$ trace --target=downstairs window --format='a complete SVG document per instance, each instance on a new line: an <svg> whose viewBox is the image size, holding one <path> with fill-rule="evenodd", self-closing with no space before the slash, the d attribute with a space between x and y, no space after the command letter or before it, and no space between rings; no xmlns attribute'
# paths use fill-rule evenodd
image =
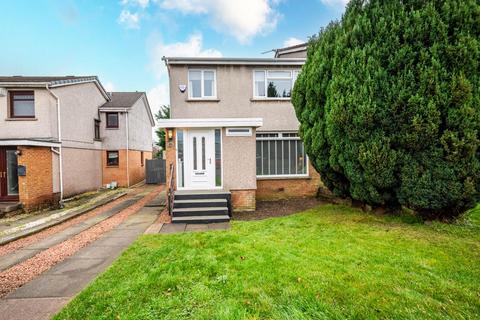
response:
<svg viewBox="0 0 480 320"><path fill-rule="evenodd" d="M256 171L257 177L282 177L307 176L307 159L304 148L303 143L298 136L298 133L256 133Z"/></svg>

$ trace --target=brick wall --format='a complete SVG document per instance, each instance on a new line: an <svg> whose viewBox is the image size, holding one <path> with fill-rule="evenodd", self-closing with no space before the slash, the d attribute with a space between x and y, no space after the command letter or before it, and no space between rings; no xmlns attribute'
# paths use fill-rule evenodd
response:
<svg viewBox="0 0 480 320"><path fill-rule="evenodd" d="M176 189L176 165L177 167L176 160L176 131L175 129L171 129L169 130L173 130L173 136L172 140L168 140L168 136L167 138L166 145L166 180L167 188L169 187L168 184L170 180L170 165L172 164L174 165L174 169L173 176L174 182L173 180L174 189Z"/></svg>
<svg viewBox="0 0 480 320"><path fill-rule="evenodd" d="M59 198L53 194L52 163L52 153L49 147L41 147L19 146L18 149L22 154L18 157L18 165L22 165L26 167L26 176L19 176L19 201L22 203L25 210L30 211L50 206L53 204L55 198Z"/></svg>
<svg viewBox="0 0 480 320"><path fill-rule="evenodd" d="M257 189L256 194L257 200L273 200L291 198L311 197L315 196L319 187L323 187L323 184L317 171L309 164L309 178L289 179L261 179L257 180Z"/></svg>
<svg viewBox="0 0 480 320"><path fill-rule="evenodd" d="M119 154L119 166L106 166L107 160L106 162L107 156L107 151L105 150L102 151L103 183L103 185L116 181L118 184L118 186L125 187L127 186L127 173L126 166L127 168L126 153L126 149L121 149L123 150L118 150Z"/></svg>
<svg viewBox="0 0 480 320"><path fill-rule="evenodd" d="M145 178L145 161L148 159L152 159L152 152L148 152L144 151L144 155L143 166L141 160L141 151L133 150L129 150L129 169L130 181L130 185L134 185L144 180Z"/></svg>
<svg viewBox="0 0 480 320"><path fill-rule="evenodd" d="M256 207L256 193L254 189L250 190L230 190L231 194L231 198L233 210L236 211L254 211Z"/></svg>

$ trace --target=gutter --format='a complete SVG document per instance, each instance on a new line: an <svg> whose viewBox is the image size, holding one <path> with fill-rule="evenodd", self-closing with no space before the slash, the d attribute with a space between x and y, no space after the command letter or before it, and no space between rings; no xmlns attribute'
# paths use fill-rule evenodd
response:
<svg viewBox="0 0 480 320"><path fill-rule="evenodd" d="M63 192L64 194L63 185L63 164L62 149L62 145L61 124L60 101L59 97L50 89L48 83L45 87L48 92L56 99L57 111L57 120L58 140L59 142L58 151L54 150L52 146L51 149L54 153L58 155L59 159L59 167L60 189L60 206L63 206Z"/></svg>

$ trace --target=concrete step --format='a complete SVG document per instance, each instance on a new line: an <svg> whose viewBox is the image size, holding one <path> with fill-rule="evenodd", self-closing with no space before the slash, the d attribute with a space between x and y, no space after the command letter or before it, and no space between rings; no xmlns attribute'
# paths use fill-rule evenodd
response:
<svg viewBox="0 0 480 320"><path fill-rule="evenodd" d="M22 207L21 203L17 202L0 202L0 213L6 213L14 211L22 208Z"/></svg>
<svg viewBox="0 0 480 320"><path fill-rule="evenodd" d="M198 217L203 216L224 215L228 215L228 209L225 205L221 207L209 207L187 208L178 208L174 207L172 214L173 217L177 217L194 216Z"/></svg>
<svg viewBox="0 0 480 320"><path fill-rule="evenodd" d="M225 222L229 222L230 220L229 216L227 215L212 215L208 216L193 216L175 217L177 216L172 217L172 223L178 223L197 224L214 223Z"/></svg>
<svg viewBox="0 0 480 320"><path fill-rule="evenodd" d="M187 190L189 191L182 190L178 190L176 191L175 192L174 199L177 200L190 200L213 199L226 199L230 196L230 192L221 190Z"/></svg>
<svg viewBox="0 0 480 320"><path fill-rule="evenodd" d="M179 200L175 200L174 203L174 208L190 208L211 207L227 207L227 199L223 199L221 198L219 199L199 199Z"/></svg>

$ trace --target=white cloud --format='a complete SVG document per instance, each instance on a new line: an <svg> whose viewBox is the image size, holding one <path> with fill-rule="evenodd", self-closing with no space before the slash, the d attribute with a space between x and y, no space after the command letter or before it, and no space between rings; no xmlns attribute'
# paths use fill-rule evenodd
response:
<svg viewBox="0 0 480 320"><path fill-rule="evenodd" d="M115 91L115 85L111 82L107 82L103 85L104 88L107 92L111 92Z"/></svg>
<svg viewBox="0 0 480 320"><path fill-rule="evenodd" d="M281 15L273 8L278 4L279 0L232 0L228 1L222 0L163 0L160 4L164 9L177 10L185 14L204 14L209 16L211 25L218 31L227 33L233 35L240 43L248 43L254 36L271 32L276 26Z"/></svg>
<svg viewBox="0 0 480 320"><path fill-rule="evenodd" d="M138 13L132 13L128 10L124 9L125 10L122 10L120 15L118 19L118 23L125 26L128 29L137 29L139 28L139 24L140 18Z"/></svg>
<svg viewBox="0 0 480 320"><path fill-rule="evenodd" d="M122 0L121 3L121 4L125 6L127 5L138 6L142 8L146 8L148 5L150 1L148 0Z"/></svg>
<svg viewBox="0 0 480 320"><path fill-rule="evenodd" d="M283 44L284 47L288 47L293 46L304 43L306 41L293 37L289 37L291 38L286 39Z"/></svg>
<svg viewBox="0 0 480 320"><path fill-rule="evenodd" d="M169 95L169 89L168 84L163 83L159 83L158 85L150 89L147 93L148 100L151 108L152 113L155 114L159 111L161 106L170 104Z"/></svg>
<svg viewBox="0 0 480 320"><path fill-rule="evenodd" d="M341 7L343 10L350 0L321 0L321 2L325 5L332 7Z"/></svg>
<svg viewBox="0 0 480 320"><path fill-rule="evenodd" d="M165 44L161 42L154 44L151 50L151 66L157 77L159 78L166 74L166 69L162 57L166 56L167 57L221 57L222 53L216 49L208 48L207 49L203 48L203 43L202 34L196 33L190 36L187 41L169 44Z"/></svg>

